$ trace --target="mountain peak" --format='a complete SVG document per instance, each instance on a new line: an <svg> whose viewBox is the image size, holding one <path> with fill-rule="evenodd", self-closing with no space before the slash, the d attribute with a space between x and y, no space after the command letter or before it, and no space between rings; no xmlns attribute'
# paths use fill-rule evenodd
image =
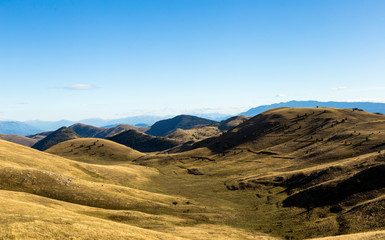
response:
<svg viewBox="0 0 385 240"><path fill-rule="evenodd" d="M169 119L162 120L155 123L146 133L155 136L164 136L179 128L180 129L187 130L199 125L212 125L217 124L217 122L212 120L207 119L194 116L190 115L178 115L173 118Z"/></svg>
<svg viewBox="0 0 385 240"><path fill-rule="evenodd" d="M57 130L53 132L43 139L38 142L31 147L42 151L43 151L61 142L62 142L73 139L79 138L82 136L80 136L75 132L71 129L66 127L62 127Z"/></svg>

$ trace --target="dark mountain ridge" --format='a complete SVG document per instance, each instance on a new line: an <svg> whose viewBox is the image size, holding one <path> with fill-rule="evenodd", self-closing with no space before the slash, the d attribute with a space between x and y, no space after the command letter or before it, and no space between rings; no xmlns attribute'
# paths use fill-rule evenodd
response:
<svg viewBox="0 0 385 240"><path fill-rule="evenodd" d="M43 151L59 143L69 140L74 139L81 138L81 136L79 135L71 129L66 127L63 127L53 132L32 146L32 148Z"/></svg>
<svg viewBox="0 0 385 240"><path fill-rule="evenodd" d="M164 136L179 128L180 129L187 130L199 125L212 125L217 124L217 122L212 120L202 118L194 116L188 115L180 115L173 118L159 121L157 122L153 125L151 127L146 133L154 136Z"/></svg>
<svg viewBox="0 0 385 240"><path fill-rule="evenodd" d="M176 141L171 139L160 137L153 136L140 132L136 130L129 130L122 132L105 139L113 141L142 152L150 152L161 151L177 146L179 143Z"/></svg>

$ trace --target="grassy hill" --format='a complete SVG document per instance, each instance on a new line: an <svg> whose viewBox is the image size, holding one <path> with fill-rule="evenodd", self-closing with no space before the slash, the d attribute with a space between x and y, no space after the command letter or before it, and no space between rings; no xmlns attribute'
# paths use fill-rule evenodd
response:
<svg viewBox="0 0 385 240"><path fill-rule="evenodd" d="M13 134L1 134L0 132L0 139L8 141L19 144L30 147L31 146L35 144L38 140L37 140L22 136Z"/></svg>
<svg viewBox="0 0 385 240"><path fill-rule="evenodd" d="M140 163L155 167L165 172L174 172L179 176L177 184L184 184L184 194L189 197L196 196L209 205L219 205L224 200L238 211L232 213L236 220L234 225L249 229L258 229L264 232L290 239L298 239L383 229L385 224L381 219L385 218L383 210L385 202L385 188L383 176L385 175L385 116L349 109L315 108L280 108L265 112L243 123L224 134L195 143L192 150L166 156L146 157L140 159ZM190 175L192 181L181 182L181 176ZM172 187L179 188L170 181L164 185L169 185L170 193Z"/></svg>
<svg viewBox="0 0 385 240"><path fill-rule="evenodd" d="M76 160L81 161L85 161L91 163L99 163L106 162L104 163L119 162L130 162L136 159L145 155L142 153L120 144L107 140L103 139L91 138L81 138L67 141L57 144L50 148L46 150L46 152Z"/></svg>
<svg viewBox="0 0 385 240"><path fill-rule="evenodd" d="M123 132L122 132L107 138L106 139L113 141L134 149L143 152L152 152L161 151L177 146L179 143L176 141L171 139L160 137L151 136L147 134L134 130L128 130Z"/></svg>
<svg viewBox="0 0 385 240"><path fill-rule="evenodd" d="M149 130L145 133L155 136L164 136L168 134L177 129L184 129L182 130L190 129L196 126L201 125L213 125L217 123L217 122L210 120L194 116L186 115L180 115L173 118L159 121L153 124Z"/></svg>
<svg viewBox="0 0 385 240"><path fill-rule="evenodd" d="M169 134L168 133L165 137L173 139L181 143L185 143L192 142L200 141L207 138L215 136L223 132L219 130L217 126L205 126L201 127L199 126L191 129L186 130L180 129L179 128Z"/></svg>
<svg viewBox="0 0 385 240"><path fill-rule="evenodd" d="M69 128L63 127L51 133L47 136L32 146L32 148L37 149L43 151L61 142L67 141L73 139L80 138L80 136L71 129Z"/></svg>

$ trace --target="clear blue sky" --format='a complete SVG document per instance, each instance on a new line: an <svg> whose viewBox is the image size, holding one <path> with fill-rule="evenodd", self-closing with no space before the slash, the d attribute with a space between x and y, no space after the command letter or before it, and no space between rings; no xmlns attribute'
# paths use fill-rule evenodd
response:
<svg viewBox="0 0 385 240"><path fill-rule="evenodd" d="M302 0L264 0L178 0L172 1L120 0L0 0L0 119L27 120L33 119L50 120L68 119L75 120L92 117L117 118L133 115L150 114L160 115L199 112L215 112L236 113L259 105L292 100L351 101L370 101L385 102L385 0Z"/></svg>

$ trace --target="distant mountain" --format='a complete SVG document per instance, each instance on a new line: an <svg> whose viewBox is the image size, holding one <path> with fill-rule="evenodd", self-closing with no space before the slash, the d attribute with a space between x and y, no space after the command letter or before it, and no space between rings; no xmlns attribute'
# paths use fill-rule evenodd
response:
<svg viewBox="0 0 385 240"><path fill-rule="evenodd" d="M308 101L291 101L287 102L276 103L269 105L263 105L258 107L252 108L246 112L240 113L240 115L253 116L268 110L281 107L317 107L317 106L321 107L344 108L357 108L362 109L368 112L375 113L380 113L385 114L385 103L361 102L337 102L329 101L331 102Z"/></svg>
<svg viewBox="0 0 385 240"><path fill-rule="evenodd" d="M232 116L233 115L218 113L203 113L205 114L199 113L194 113L190 114L187 115L191 115L196 116L198 117L207 119L215 121L219 121L218 122L226 119Z"/></svg>
<svg viewBox="0 0 385 240"><path fill-rule="evenodd" d="M87 125L82 123L76 123L78 124L71 125L69 128L73 130L78 134L83 137L88 138L105 138L107 137L126 130L133 129L143 132L149 129L148 127L137 127L127 124L122 124L112 127L108 128L104 128L96 127L91 125Z"/></svg>
<svg viewBox="0 0 385 240"><path fill-rule="evenodd" d="M161 151L177 146L178 142L167 138L151 136L147 134L140 132L136 130L128 130L110 137L108 137L105 139L113 141L142 152L150 152Z"/></svg>
<svg viewBox="0 0 385 240"><path fill-rule="evenodd" d="M46 121L34 120L31 120L23 122L38 129L42 129L40 131L31 133L29 134L33 134L44 131L53 131L58 129L63 126L69 126L75 123L76 122L66 120L54 121Z"/></svg>
<svg viewBox="0 0 385 240"><path fill-rule="evenodd" d="M237 116L231 117L227 119L220 122L218 128L223 131L232 129L233 128L237 126L245 121L250 119L250 117L242 115Z"/></svg>
<svg viewBox="0 0 385 240"><path fill-rule="evenodd" d="M123 118L115 119L110 119L92 118L75 121L64 120L56 121L49 121L31 120L23 122L20 122L28 125L36 130L29 131L25 134L21 134L16 132L10 131L6 134L17 134L24 135L33 134L44 131L52 131L64 126L68 127L77 123L81 123L98 127L108 127L106 128L114 127L118 125L125 124L133 125L139 127L146 127L150 126L156 122L165 119L172 117L173 116L165 116L143 115L135 116ZM220 121L231 116L219 113L208 113L206 114L195 114L200 117L205 118L212 120Z"/></svg>
<svg viewBox="0 0 385 240"><path fill-rule="evenodd" d="M53 132L46 137L35 144L31 147L42 151L43 151L57 144L68 140L80 138L82 136L80 136L71 129L66 127L63 127Z"/></svg>
<svg viewBox="0 0 385 240"><path fill-rule="evenodd" d="M28 137L12 134L1 134L0 132L0 139L15 143L30 147L35 144L38 140L29 138Z"/></svg>
<svg viewBox="0 0 385 240"><path fill-rule="evenodd" d="M179 128L185 130L193 128L194 126L203 125L210 125L217 124L217 122L212 120L202 118L194 116L188 115L180 115L173 118L159 121L152 125L150 129L145 133L155 136L164 136Z"/></svg>
<svg viewBox="0 0 385 240"><path fill-rule="evenodd" d="M12 134L23 135L23 136L39 132L43 131L41 130L40 129L25 123L16 121L0 121L0 133L7 134Z"/></svg>
<svg viewBox="0 0 385 240"><path fill-rule="evenodd" d="M78 121L61 120L59 121L46 121L34 120L22 122L40 130L32 131L26 134L33 134L44 131L52 131L57 129L63 126L67 126L68 127L75 124L80 122L84 124L99 127L114 127L118 125L125 124L134 125L138 124L142 127L151 125L157 121L170 117L168 116L148 116L145 115L141 116L136 116L124 118L116 119L105 119L95 118L85 119ZM14 132L9 132L12 133Z"/></svg>
<svg viewBox="0 0 385 240"><path fill-rule="evenodd" d="M28 135L26 137L37 140L38 141L42 140L44 138L53 132L54 131L45 131L47 132L42 132L34 134Z"/></svg>

